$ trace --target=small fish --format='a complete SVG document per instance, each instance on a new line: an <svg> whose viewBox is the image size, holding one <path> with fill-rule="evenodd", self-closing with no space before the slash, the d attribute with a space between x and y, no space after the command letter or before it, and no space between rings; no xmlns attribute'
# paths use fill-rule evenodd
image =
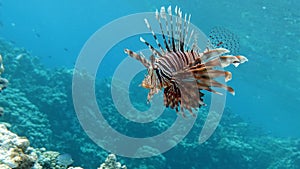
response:
<svg viewBox="0 0 300 169"><path fill-rule="evenodd" d="M32 29L32 31L38 39L39 38L41 37L40 33L37 33L39 32L35 29Z"/></svg>
<svg viewBox="0 0 300 169"><path fill-rule="evenodd" d="M38 39L39 38L42 36L38 33L35 33L35 35Z"/></svg>
<svg viewBox="0 0 300 169"><path fill-rule="evenodd" d="M71 155L67 153L63 154L62 154L57 157L57 164L65 166L67 166L71 165L74 161L72 159Z"/></svg>
<svg viewBox="0 0 300 169"><path fill-rule="evenodd" d="M7 87L9 83L9 81L7 79L3 78L0 77L0 92L6 88L7 88Z"/></svg>
<svg viewBox="0 0 300 169"><path fill-rule="evenodd" d="M3 61L1 53L0 55L0 76L4 71L5 69L3 63L2 64Z"/></svg>
<svg viewBox="0 0 300 169"><path fill-rule="evenodd" d="M0 107L0 117L4 115L4 108L2 107Z"/></svg>
<svg viewBox="0 0 300 169"><path fill-rule="evenodd" d="M185 14L183 19L180 8L175 7L175 16L171 14L173 13L170 5L166 11L165 7L161 7L160 12L156 10L155 16L161 31L162 36L163 46L159 41L148 20L144 19L146 25L152 34L157 46L160 50L155 49L151 44L141 37L140 41L148 47L152 54L149 61L142 53L138 54L128 49L123 50L125 53L139 61L147 68L148 73L140 86L150 90L147 97L148 102L152 99L153 95L163 90L164 98L164 105L173 109L185 116L184 111L187 110L191 115L196 116L192 111L198 109L205 104L202 97L204 96L203 90L218 94L222 94L211 88L216 87L222 88L228 91L233 95L235 94L234 89L217 81L216 78L220 77L224 77L226 81L232 80L232 76L231 72L217 69L219 67L223 68L232 64L236 66L249 60L245 57L240 55L229 55L230 51L227 49L222 47L227 39L220 39L216 38L212 45L208 45L202 53L197 44L197 36L194 31L189 29L191 15ZM212 33L211 36L215 36L217 33Z"/></svg>
<svg viewBox="0 0 300 169"><path fill-rule="evenodd" d="M20 54L15 57L16 60L18 60L22 59L25 54L23 53Z"/></svg>

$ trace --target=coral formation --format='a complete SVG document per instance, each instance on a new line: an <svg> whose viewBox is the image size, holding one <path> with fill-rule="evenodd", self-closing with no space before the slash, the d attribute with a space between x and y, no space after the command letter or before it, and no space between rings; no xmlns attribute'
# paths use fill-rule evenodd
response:
<svg viewBox="0 0 300 169"><path fill-rule="evenodd" d="M0 50L5 62L5 77L10 83L9 87L1 92L0 106L4 109L0 109L0 115L1 128L6 132L4 125L14 132L27 137L33 147L44 147L46 148L35 149L28 146L25 140L20 148L14 144L8 143L17 150L9 152L19 158L26 161L26 165L33 165L34 169L45 168L67 168L58 164L56 159L61 155L57 151L71 153L75 165L79 165L84 168L95 168L99 166L99 161L104 161L108 153L100 148L88 138L79 124L73 108L71 90L72 70L62 69L49 70L43 67L36 58L31 56L26 50L16 47L0 39ZM171 150L158 156L145 159L132 159L120 157L120 161L130 168L140 169L145 168L188 168L286 168L297 169L300 165L300 139L277 138L259 131L232 113L230 109L226 109L220 124L211 138L203 144L198 145L198 136L209 110L203 108L199 113L194 127L186 138ZM125 135L136 137L153 136L166 130L172 123L176 117L172 112L168 114L168 110L158 119L150 123L140 124L134 123L126 119L117 112L111 97L111 88L110 79L104 79L96 82L96 93L98 103L103 115L113 128ZM147 109L147 105L138 103L146 97L140 92L132 98L133 104L143 109ZM108 166L121 167L111 155L106 159L113 162L104 163L102 168ZM145 147L135 153L153 153L159 151L149 147ZM3 150L0 154L2 159L10 158L4 154L9 150L1 146ZM1 160L0 168L10 168L9 163L5 163ZM94 126L101 131L106 129L101 126ZM15 160L11 164L23 166ZM119 92L123 90L120 86L115 86ZM4 144L2 135L0 136L0 144ZM70 166L69 168L77 168Z"/></svg>
<svg viewBox="0 0 300 169"><path fill-rule="evenodd" d="M61 163L59 160L59 157L62 155L58 152L52 151L45 151L45 149L42 150L38 149L37 149L39 157L39 160L36 162L44 169L54 169L52 168L59 169L65 169L70 168L68 167L72 165L70 163L68 164Z"/></svg>
<svg viewBox="0 0 300 169"><path fill-rule="evenodd" d="M0 119L1 124L9 127L12 131L25 136L29 139L32 145L36 147L47 147L47 149L56 149L63 152L64 151L73 152L64 144L67 142L71 143L72 147L78 147L78 150L90 158L99 159L105 159L107 153L103 151L93 143L88 143L81 146L83 142L88 142L89 138L83 134L82 130L78 124L76 117L72 108L71 87L72 70L60 69L56 71L49 70L40 65L37 58L32 56L25 50L21 48L15 48L12 44L0 39L0 50L7 61L6 77L11 80L11 86L1 94L0 101L0 112L2 116ZM65 165L59 160L60 154L54 151L48 151L44 148L38 149L29 148L38 155L38 159L33 167L34 169L45 168L66 168L69 164ZM95 159L91 164L100 165ZM68 119L68 122L63 122L62 119ZM60 132L63 127L65 132ZM7 113L3 115L4 109ZM90 168L89 163L86 168ZM1 164L3 169L5 166ZM73 168L80 168L78 167L70 167Z"/></svg>
<svg viewBox="0 0 300 169"><path fill-rule="evenodd" d="M22 135L26 136L31 142L34 146L41 147L47 146L49 144L49 140L51 140L51 136L52 132L50 128L49 121L46 114L42 113L38 108L25 97L25 94L18 89L15 89L9 86L1 95L0 100L0 104L4 109L6 113L2 117L0 120L7 122L11 124L11 130Z"/></svg>
<svg viewBox="0 0 300 169"><path fill-rule="evenodd" d="M10 169L14 168L23 169L67 169L83 169L80 167L67 167L72 164L68 163L69 164L63 164L59 161L60 153L53 151L48 151L44 148L39 148L41 149L30 147L30 143L28 139L24 137L20 137L14 133L8 130L4 124L0 124L0 169Z"/></svg>
<svg viewBox="0 0 300 169"><path fill-rule="evenodd" d="M8 83L8 80L4 78L3 78L0 76L0 88L0 92L7 87ZM4 71L4 68L2 56L0 53L0 74L1 75ZM3 113L0 113L0 117L2 114Z"/></svg>
<svg viewBox="0 0 300 169"><path fill-rule="evenodd" d="M3 168L22 168L24 169L33 167L37 159L37 154L30 148L29 147L29 143L28 139L20 137L13 133L7 130L6 126L2 124L0 124L0 164L1 164Z"/></svg>
<svg viewBox="0 0 300 169"><path fill-rule="evenodd" d="M127 169L127 168L125 165L121 165L121 163L116 161L118 160L117 159L115 155L113 154L109 154L104 163L102 163L98 169Z"/></svg>

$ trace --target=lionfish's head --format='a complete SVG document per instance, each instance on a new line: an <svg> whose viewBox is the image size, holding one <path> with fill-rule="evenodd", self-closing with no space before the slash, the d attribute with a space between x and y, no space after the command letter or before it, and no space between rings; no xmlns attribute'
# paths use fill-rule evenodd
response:
<svg viewBox="0 0 300 169"><path fill-rule="evenodd" d="M141 86L148 89L152 89L156 87L156 76L153 68L152 67L151 65L148 69L148 73L145 77L141 84Z"/></svg>

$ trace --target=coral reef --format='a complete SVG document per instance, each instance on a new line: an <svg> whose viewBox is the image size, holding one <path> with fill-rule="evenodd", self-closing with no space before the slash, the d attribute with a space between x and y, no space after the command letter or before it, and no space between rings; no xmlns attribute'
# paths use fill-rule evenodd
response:
<svg viewBox="0 0 300 169"><path fill-rule="evenodd" d="M33 165L34 169L45 168L66 168L67 166L58 164L57 160L61 152L66 152L72 155L75 165L79 165L84 168L94 168L99 167L99 161L104 161L107 156L107 152L100 148L88 138L78 122L77 117L73 108L71 90L72 70L62 69L49 70L43 67L36 57L32 57L26 50L14 46L0 39L0 50L5 63L5 78L9 80L9 87L1 92L0 103L0 115L0 122L14 132L27 137L33 147L46 147L37 149L29 147L25 150L18 148L17 154L23 153L22 158L26 161L26 165ZM204 107L198 114L197 120L193 128L185 139L171 150L158 156L144 159L131 159L122 157L117 158L129 168L139 169L146 168L188 168L242 168L286 168L297 169L300 165L300 139L279 138L273 137L247 124L229 109L225 110L222 120L212 137L205 144L198 145L198 139L199 133L209 111ZM103 115L113 128L125 135L133 137L144 137L151 136L161 133L171 126L176 116L167 110L161 117L150 123L138 124L125 119L115 108L111 95L111 79L102 79L96 83L96 93L99 106ZM147 109L147 104L140 104L140 100L144 100L146 93L138 92L132 99L133 104L142 109ZM102 167L122 167L113 156L109 155ZM144 147L135 153L153 153L159 151L149 147ZM1 160L0 168L11 168ZM101 130L106 130L101 126L94 126ZM119 86L115 86L120 91L124 90ZM121 95L119 100L115 100L122 102ZM15 144L10 145L16 148ZM1 135L0 140L4 139ZM7 156L3 155L1 159ZM75 169L76 167L68 166Z"/></svg>
<svg viewBox="0 0 300 169"><path fill-rule="evenodd" d="M33 167L38 158L36 153L29 147L29 143L28 139L21 137L20 137L13 133L7 130L6 126L2 124L0 124L0 160L1 168L22 168L24 169Z"/></svg>
<svg viewBox="0 0 300 169"><path fill-rule="evenodd" d="M37 148L29 147L30 143L28 139L24 137L20 137L14 133L8 130L4 124L0 124L0 169L10 169L14 168L23 169L68 169L82 169L84 168L69 166L73 163L67 158L67 162L65 163L62 158L66 158L64 154L60 155L60 153L53 151L48 151L44 148ZM116 161L116 155L110 154L105 161L105 163L101 164L100 169L126 169L126 165L122 165Z"/></svg>
<svg viewBox="0 0 300 169"><path fill-rule="evenodd" d="M104 163L102 163L98 169L127 169L127 168L125 165L121 165L121 163L116 161L118 160L117 159L115 155L113 154L109 154Z"/></svg>
<svg viewBox="0 0 300 169"><path fill-rule="evenodd" d="M22 135L26 136L31 142L34 146L41 147L47 146L47 145L51 139L52 132L50 128L49 121L46 114L42 113L38 108L25 97L25 94L18 89L15 89L9 86L1 95L0 100L0 104L4 109L6 113L2 116L0 120L11 124L11 130Z"/></svg>
<svg viewBox="0 0 300 169"><path fill-rule="evenodd" d="M53 71L45 68L41 65L36 57L32 57L25 49L18 48L2 39L0 39L0 50L4 58L7 65L6 70L6 78L10 80L11 85L8 89L1 93L0 102L1 107L0 111L1 115L6 112L3 116L0 116L0 123L10 127L13 132L26 136L34 147L44 147L62 152L68 152L74 154L85 154L82 156L77 156L77 164L86 160L85 157L102 160L106 157L107 153L89 140L80 127L76 118L73 108L71 93L71 88L72 70L60 69ZM44 168L53 168L57 163L58 152L46 152L43 148L37 152L40 158L39 164ZM100 164L96 159L86 164L82 165L90 169L92 165L96 166ZM64 132L60 132L63 127ZM82 146L82 142L86 143Z"/></svg>

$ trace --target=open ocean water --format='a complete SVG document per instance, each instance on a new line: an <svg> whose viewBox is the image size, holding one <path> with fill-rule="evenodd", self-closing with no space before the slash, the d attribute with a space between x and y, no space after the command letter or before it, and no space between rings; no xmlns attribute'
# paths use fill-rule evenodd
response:
<svg viewBox="0 0 300 169"><path fill-rule="evenodd" d="M235 34L239 40L239 53L247 57L249 61L236 68L232 66L225 68L233 73L233 79L227 83L235 89L235 96L227 94L225 109L221 120L213 135L204 144L199 144L197 140L205 119L206 107L202 110L189 134L176 146L161 154L146 158L133 158L116 154L118 161L130 168L158 168L189 168L193 169L212 168L300 168L300 48L300 3L296 0L275 1L267 0L220 0L216 1L200 0L185 1L181 0L167 1L95 1L76 0L72 1L29 0L25 1L11 0L0 0L0 52L5 70L0 76L9 80L9 86L0 93L0 107L4 108L4 113L0 118L0 122L10 124L10 130L21 136L27 137L33 147L56 151L62 154L67 153L65 161L73 161L62 167L79 166L87 169L98 168L110 151L97 145L85 133L78 120L74 109L72 97L72 74L76 61L86 42L99 29L121 17L144 12L154 12L162 6L180 7L183 12L191 14L191 23L207 34L216 26L226 28ZM95 85L98 104L103 115L114 129L125 135L138 138L153 136L167 130L179 115L169 108L155 122L138 124L121 116L114 105L111 92L111 79L116 68L127 56L124 52L124 46L138 50L145 47L138 39L139 35L130 37L116 44L107 53L98 71ZM143 111L150 108L146 102L147 90L138 86L143 78L145 71L136 76L130 85L129 95L134 107ZM100 42L107 43L120 31L129 27L123 26L113 30ZM136 154L155 154L159 150L148 148L136 151ZM105 130L104 126L93 125L94 130ZM82 86L82 94L90 90ZM121 103L124 96L120 94L118 98ZM120 83L118 93L123 90ZM130 29L135 30L135 24ZM211 99L209 94L205 99ZM152 36L144 35L148 39ZM188 115L187 119L194 118Z"/></svg>

